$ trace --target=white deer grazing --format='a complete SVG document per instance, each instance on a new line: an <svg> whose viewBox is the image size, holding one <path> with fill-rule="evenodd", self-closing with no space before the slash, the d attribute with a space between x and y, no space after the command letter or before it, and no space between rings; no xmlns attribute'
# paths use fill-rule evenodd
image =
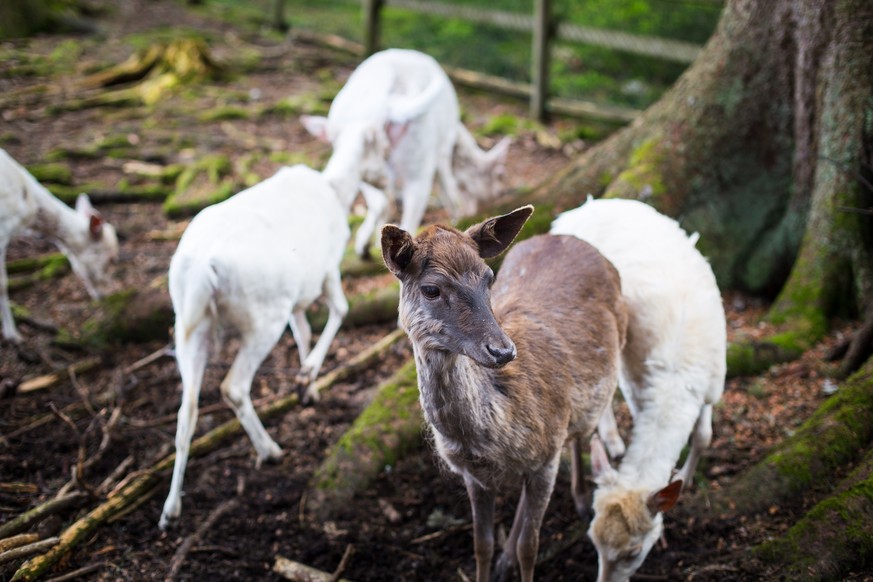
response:
<svg viewBox="0 0 873 582"><path fill-rule="evenodd" d="M340 264L350 233L347 221L348 213L359 187L362 155L359 150L370 139L348 134L337 146L341 155L335 155L322 173L301 165L280 169L274 176L198 214L185 231L169 268L169 289L176 315L175 330L176 356L182 380L183 391L176 436L176 456L171 486L159 523L161 529L180 513L182 484L192 435L196 424L198 400L207 358L208 344L215 330L232 331L240 336L240 347L232 366L220 386L223 397L239 418L257 453L258 461L281 457L282 450L267 433L252 406L250 392L253 375L280 338L286 324L290 324L302 365L297 380L307 388L305 398L314 401L318 395L313 383L349 306L341 287ZM305 315L306 308L323 295L329 308L329 318L314 348L310 351L311 330Z"/></svg>
<svg viewBox="0 0 873 582"><path fill-rule="evenodd" d="M327 117L301 115L301 121L311 134L332 144L351 122L367 122L383 130L391 145L386 167L388 196L393 200L399 198L403 204L401 227L413 233L421 224L436 174L439 179L441 200L454 219L475 212L478 202L496 196L501 190L509 139L505 138L487 152L482 151L461 123L457 95L446 73L432 57L414 50L390 49L373 54L355 69L332 103ZM356 236L355 248L360 255L365 254L374 230L361 228ZM382 224L387 214L386 206L372 222ZM368 180L382 179L382 171L366 176Z"/></svg>
<svg viewBox="0 0 873 582"><path fill-rule="evenodd" d="M6 249L13 237L31 230L52 240L68 258L74 271L82 281L91 297L96 299L107 289L109 282L106 266L118 256L118 243L115 230L91 205L87 195L78 196L75 211L56 198L4 150L0 149L0 313L3 337L8 340L19 342L21 337L15 326L8 297L8 282L5 264Z"/></svg>
<svg viewBox="0 0 873 582"><path fill-rule="evenodd" d="M573 237L544 235L519 243L507 254L497 278L482 259L496 256L508 247L534 208L527 206L505 215L487 220L463 232L444 226L429 226L416 237L391 224L382 228L382 249L386 266L401 281L400 320L413 345L422 407L438 453L452 471L463 477L472 506L477 581L488 581L494 547L493 512L496 493L505 486L523 484L513 524L495 571L499 578L510 576L518 561L523 580L532 581L539 540L539 528L555 483L562 448L566 441L571 444L573 495L579 505L584 495L580 451L582 440L590 435L614 393L617 380L619 352L624 342L626 315L616 271L592 246Z"/></svg>
<svg viewBox="0 0 873 582"><path fill-rule="evenodd" d="M599 553L599 581L625 581L640 567L662 530L662 512L674 504L683 486L691 481L702 451L710 445L712 408L722 395L726 370L726 324L722 300L711 267L695 246L697 235L688 237L676 222L643 203L631 200L589 200L585 205L560 215L552 224L552 234L572 234L591 243L615 265L621 277L623 294L628 308L628 340L621 357L620 388L634 419L630 443L617 471L610 466L603 446L596 439L592 444L592 467L598 487L594 496L594 517L588 532ZM672 474L690 434L691 449L681 471ZM614 428L615 421L610 407L604 413Z"/></svg>

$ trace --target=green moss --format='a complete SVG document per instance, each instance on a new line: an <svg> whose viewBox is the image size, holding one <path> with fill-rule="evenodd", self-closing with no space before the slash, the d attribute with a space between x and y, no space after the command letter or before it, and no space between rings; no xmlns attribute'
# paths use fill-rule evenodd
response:
<svg viewBox="0 0 873 582"><path fill-rule="evenodd" d="M659 146L661 141L656 138L650 138L638 146L630 155L627 168L623 171L611 182L603 196L607 198L630 198L650 201L651 204L660 210L658 199L668 192L662 173L664 156Z"/></svg>
<svg viewBox="0 0 873 582"><path fill-rule="evenodd" d="M198 115L198 119L203 122L210 122L230 120L244 120L253 118L257 116L257 112L250 111L244 107L231 105L213 108Z"/></svg>
<svg viewBox="0 0 873 582"><path fill-rule="evenodd" d="M486 135L509 135L514 136L518 134L521 126L522 125L518 117L510 114L500 114L490 117L486 123L480 128L479 133Z"/></svg>
<svg viewBox="0 0 873 582"><path fill-rule="evenodd" d="M27 169L40 183L51 183L67 185L72 185L72 172L68 164L62 163L44 163L29 165Z"/></svg>
<svg viewBox="0 0 873 582"><path fill-rule="evenodd" d="M282 117L296 117L302 114L315 115L327 115L329 108L330 100L325 100L314 94L308 93L306 94L294 95L281 99L272 105L264 108L261 114L268 115L274 115Z"/></svg>
<svg viewBox="0 0 873 582"><path fill-rule="evenodd" d="M782 562L786 568L780 572L788 579L839 579L851 571L868 564L873 558L873 478L869 476L870 454L858 472L846 480L851 483L841 492L826 498L815 506L782 537L765 543L755 549L755 555L768 562ZM867 473L863 478L856 477L859 472Z"/></svg>
<svg viewBox="0 0 873 582"><path fill-rule="evenodd" d="M193 214L210 205L225 200L239 189L239 185L230 175L233 169L230 160L224 154L212 154L203 157L180 173L177 179L174 191L166 200L164 204L164 212L171 217L176 217Z"/></svg>
<svg viewBox="0 0 873 582"><path fill-rule="evenodd" d="M322 517L329 515L350 501L358 491L362 491L387 466L393 465L409 451L418 448L422 442L421 433L422 421L418 399L417 376L414 363L411 359L389 379L380 386L375 397L336 444L310 482L312 493L308 498L308 510Z"/></svg>

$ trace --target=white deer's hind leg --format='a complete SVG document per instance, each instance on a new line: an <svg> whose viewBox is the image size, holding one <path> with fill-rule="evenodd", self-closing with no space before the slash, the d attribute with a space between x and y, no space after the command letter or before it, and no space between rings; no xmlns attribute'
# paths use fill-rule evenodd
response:
<svg viewBox="0 0 873 582"><path fill-rule="evenodd" d="M415 234L421 223L426 210L433 180L433 175L431 174L426 178L421 178L409 179L404 185L402 193L403 210L400 227L405 231Z"/></svg>
<svg viewBox="0 0 873 582"><path fill-rule="evenodd" d="M682 479L683 483L683 490L688 486L693 477L702 452L710 445L712 437L712 405L708 404L704 404L701 409L700 413L692 433L690 450L682 468L673 479Z"/></svg>
<svg viewBox="0 0 873 582"><path fill-rule="evenodd" d="M250 396L251 385L257 369L278 341L284 328L282 321L277 319L277 323L268 329L261 328L245 335L242 339L239 351L227 375L221 385L221 391L225 400L233 410L250 439L256 451L258 467L265 459L275 459L281 457L283 451L268 434L253 408Z"/></svg>
<svg viewBox="0 0 873 582"><path fill-rule="evenodd" d="M318 400L318 395L314 381L318 374L328 350L348 310L348 304L342 289L339 271L334 271L328 275L324 287L324 291L329 311L328 319L318 341L304 363L298 376L298 381L301 385L306 386L304 401L309 402Z"/></svg>
<svg viewBox="0 0 873 582"><path fill-rule="evenodd" d="M15 326L8 296L8 281L5 260L6 250L9 240L0 240L0 319L2 319L2 333L4 338L13 342L17 342L22 339Z"/></svg>
<svg viewBox="0 0 873 582"><path fill-rule="evenodd" d="M440 158L437 163L437 173L440 185L439 192L443 205L450 214L453 221L457 221L462 216L475 213L475 199L470 205L461 200L456 178L452 170L451 156Z"/></svg>
<svg viewBox="0 0 873 582"><path fill-rule="evenodd" d="M204 322L194 330L188 338L184 337L184 330L177 326L175 334L176 340L175 354L182 381L183 393L177 418L176 445L176 453L170 490L162 511L159 523L160 529L165 529L170 520L179 516L181 509L181 494L185 470L189 453L191 440L196 427L198 415L198 402L208 354L208 342L211 331L211 324Z"/></svg>
<svg viewBox="0 0 873 582"><path fill-rule="evenodd" d="M311 328L305 316L305 311L302 309L295 309L292 313L289 323L298 351L301 364L302 365L309 353L311 345Z"/></svg>
<svg viewBox="0 0 873 582"><path fill-rule="evenodd" d="M368 258L371 239L376 231L378 226L386 222L388 213L388 199L382 191L366 183L361 183L360 188L367 207L367 213L364 221L359 228L356 234L354 247L357 255L363 258Z"/></svg>

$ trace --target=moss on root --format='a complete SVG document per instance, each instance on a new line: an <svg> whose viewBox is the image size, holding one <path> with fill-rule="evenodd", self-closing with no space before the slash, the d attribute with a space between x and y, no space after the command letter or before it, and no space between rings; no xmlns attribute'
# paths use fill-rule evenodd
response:
<svg viewBox="0 0 873 582"><path fill-rule="evenodd" d="M847 380L836 394L832 396L789 438L779 445L763 460L748 470L730 486L711 499L713 506L722 511L731 509L741 513L753 513L771 504L786 501L811 488L826 486L837 468L855 460L873 438L873 360L869 360L860 371Z"/></svg>
<svg viewBox="0 0 873 582"><path fill-rule="evenodd" d="M163 207L166 214L171 217L189 216L210 205L227 199L235 192L238 186L232 177L232 165L228 157L222 154L211 154L203 157L180 173L177 179L174 191L166 200Z"/></svg>
<svg viewBox="0 0 873 582"><path fill-rule="evenodd" d="M755 549L755 555L766 562L784 564L780 571L787 579L824 580L838 580L851 571L869 566L873 560L873 453L868 453L861 467L855 471L841 491L821 501L780 538L765 543Z"/></svg>
<svg viewBox="0 0 873 582"><path fill-rule="evenodd" d="M419 447L422 441L422 428L423 422L418 398L417 375L413 359L411 359L388 380L379 387L377 395L367 408L361 413L347 432L338 441L310 481L310 490L306 504L308 516L320 519L326 519L340 510L360 491L364 490L375 477L409 451Z"/></svg>

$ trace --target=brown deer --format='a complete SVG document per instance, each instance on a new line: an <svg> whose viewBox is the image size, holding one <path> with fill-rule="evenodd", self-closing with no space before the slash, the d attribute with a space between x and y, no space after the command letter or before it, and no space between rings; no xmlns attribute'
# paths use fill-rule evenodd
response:
<svg viewBox="0 0 873 582"><path fill-rule="evenodd" d="M422 408L439 454L451 470L463 477L472 506L477 581L488 581L494 547L493 510L497 490L520 482L522 486L514 522L495 571L498 578L508 577L519 561L523 580L532 581L538 546L540 525L554 486L563 444L569 440L572 454L572 490L578 509L585 510L580 452L582 443L593 432L616 387L619 355L624 342L627 317L616 269L590 245L574 237L542 235L517 244L506 257L497 279L483 259L497 256L508 247L534 209L529 205L502 216L491 218L462 232L446 226L429 226L416 238L392 224L382 228L382 251L386 265L401 282L400 322L413 343Z"/></svg>

